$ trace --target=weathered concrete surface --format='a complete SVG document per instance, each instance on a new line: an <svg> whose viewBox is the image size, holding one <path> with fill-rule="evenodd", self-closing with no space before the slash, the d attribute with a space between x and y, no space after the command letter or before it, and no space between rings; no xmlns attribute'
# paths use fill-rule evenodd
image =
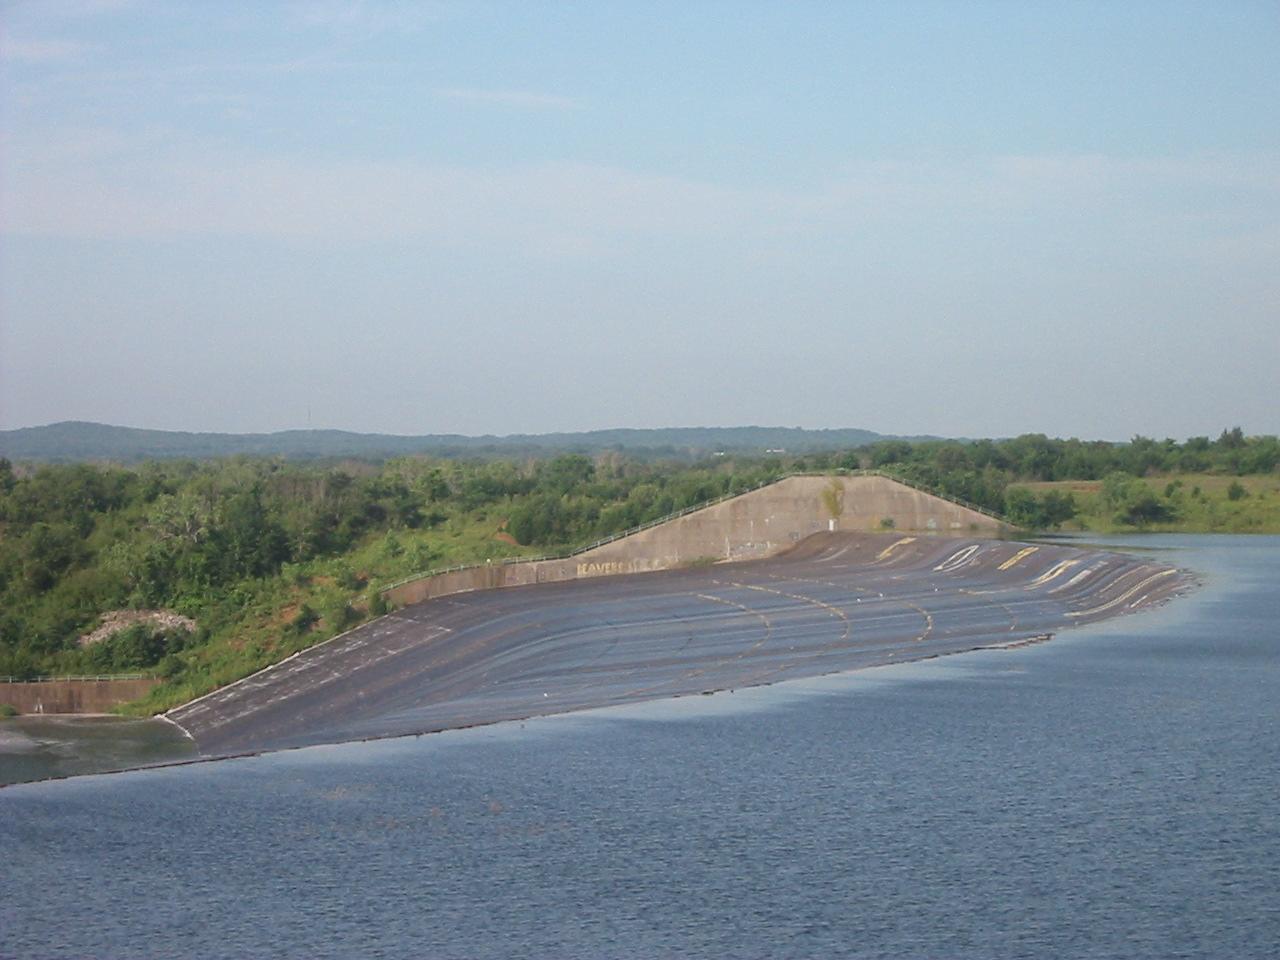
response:
<svg viewBox="0 0 1280 960"><path fill-rule="evenodd" d="M765 558L790 548L804 538L822 531L875 532L888 524L896 532L952 535L1000 536L1008 528L998 519L928 494L888 478L876 476L837 477L803 476L789 478L574 557L574 572L578 577L666 569L703 558L738 560Z"/></svg>
<svg viewBox="0 0 1280 960"><path fill-rule="evenodd" d="M397 607L471 590L673 569L702 560L744 560L771 557L819 531L869 532L891 527L894 531L935 536L976 535L995 538L1008 532L1008 526L997 519L880 476L794 476L567 559L494 565L452 572L396 586L386 595Z"/></svg>
<svg viewBox="0 0 1280 960"><path fill-rule="evenodd" d="M106 713L119 704L144 697L159 681L155 679L136 679L132 680L67 680L0 684L0 702L12 706L23 714L81 714Z"/></svg>
<svg viewBox="0 0 1280 960"><path fill-rule="evenodd" d="M819 532L780 557L639 575L600 577L443 597L410 606L168 713L207 757L424 732L635 701L762 684L1024 641L1156 603L1192 584L1187 574L1151 558L1064 546L981 539Z"/></svg>

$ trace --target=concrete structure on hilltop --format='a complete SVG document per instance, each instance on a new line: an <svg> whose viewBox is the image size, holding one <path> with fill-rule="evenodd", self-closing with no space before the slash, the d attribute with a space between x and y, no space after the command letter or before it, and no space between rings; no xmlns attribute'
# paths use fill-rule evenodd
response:
<svg viewBox="0 0 1280 960"><path fill-rule="evenodd" d="M889 530L934 536L975 536L998 539L1011 529L998 518L913 488L890 478L872 475L842 476L793 476L564 559L493 564L429 576L395 586L385 593L392 603L402 606L438 596L483 589L671 569L703 561L760 559L776 555L814 533L824 531L873 532Z"/></svg>

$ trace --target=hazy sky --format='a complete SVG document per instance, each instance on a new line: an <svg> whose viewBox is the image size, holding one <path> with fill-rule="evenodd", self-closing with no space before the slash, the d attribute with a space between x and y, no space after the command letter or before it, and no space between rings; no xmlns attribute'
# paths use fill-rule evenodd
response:
<svg viewBox="0 0 1280 960"><path fill-rule="evenodd" d="M945 2L311 3L45 0L0 4L0 428L82 419L168 429L263 431L311 425L394 433L502 433L677 425L857 426L885 432L999 437L1029 431L1114 439L1212 434L1237 423L1250 433L1280 433L1280 6L1277 2Z"/></svg>

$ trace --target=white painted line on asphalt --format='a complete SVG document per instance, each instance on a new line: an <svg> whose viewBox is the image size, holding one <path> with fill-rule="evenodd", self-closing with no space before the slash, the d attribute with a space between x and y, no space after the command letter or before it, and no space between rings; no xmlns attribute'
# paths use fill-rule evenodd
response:
<svg viewBox="0 0 1280 960"><path fill-rule="evenodd" d="M1065 616L1072 617L1079 617L1092 615L1112 608L1122 603L1144 588L1158 580L1176 573L1176 569L1168 569L1157 573L1145 579L1121 595L1104 604L1086 611L1068 612Z"/></svg>
<svg viewBox="0 0 1280 960"><path fill-rule="evenodd" d="M355 671L371 666L452 632L450 628L435 626L426 634L412 634L409 642L401 645L389 644L372 656L352 664L353 671L344 673L334 669L329 657L314 660L296 668L265 679L260 683L247 689L247 693L256 693L271 686L285 686L279 693L265 700L254 700L237 704L230 702L238 699L243 701L246 688L239 688L217 705L231 708L228 712L216 714L214 719L201 721L202 732L219 727L265 709L292 696L297 689L285 685L285 681L292 680L305 671L323 668L328 673L311 682L307 689L312 690L327 683L343 679ZM349 653L356 645L338 651L337 657ZM359 647L368 646L368 641L360 641Z"/></svg>
<svg viewBox="0 0 1280 960"><path fill-rule="evenodd" d="M1100 567L1090 567L1081 571L1074 576L1067 582L1049 591L1050 594L1056 594L1064 591L1070 589L1100 570Z"/></svg>
<svg viewBox="0 0 1280 960"><path fill-rule="evenodd" d="M193 742L196 740L189 731L175 720L165 714L156 714L155 718L169 723L176 727L182 734Z"/></svg>
<svg viewBox="0 0 1280 960"><path fill-rule="evenodd" d="M367 632L370 636L350 642L343 652L362 648L385 635L375 627L382 621L378 620L359 626L313 646L294 653L280 661L168 711L161 715L172 721L171 713L188 719L207 713L211 705L247 693L251 693L277 682L312 669L321 663L328 647L361 631ZM436 626L431 628L430 640L451 631L450 628ZM403 618L394 618L403 623L414 623Z"/></svg>
<svg viewBox="0 0 1280 960"><path fill-rule="evenodd" d="M815 562L820 563L827 563L835 560L846 554L851 549L851 545L846 545L834 553L821 557Z"/></svg>
<svg viewBox="0 0 1280 960"><path fill-rule="evenodd" d="M278 663L270 665L245 677L217 689L171 709L162 715L169 720L169 714L186 710L211 699L217 695L245 683L266 672L277 668L299 656L304 651L298 651Z"/></svg>
<svg viewBox="0 0 1280 960"><path fill-rule="evenodd" d="M936 571L947 572L955 570L971 561L980 548L979 544L973 544L956 552L932 569Z"/></svg>

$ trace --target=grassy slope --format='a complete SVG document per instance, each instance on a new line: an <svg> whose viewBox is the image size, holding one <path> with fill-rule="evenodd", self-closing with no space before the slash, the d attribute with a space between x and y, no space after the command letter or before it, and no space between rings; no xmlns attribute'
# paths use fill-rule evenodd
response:
<svg viewBox="0 0 1280 960"><path fill-rule="evenodd" d="M1220 533L1280 533L1280 477L1275 474L1239 477L1202 474L1174 474L1144 478L1145 482L1157 495L1164 496L1172 484L1173 490L1167 497L1177 513L1174 521L1149 525L1145 529L1153 532ZM1102 502L1100 481L1062 481L1054 482L1017 484L1038 493L1054 490L1072 493L1077 503L1078 517L1065 528L1100 532L1132 531L1134 527L1116 523ZM1246 489L1248 496L1232 502L1226 492L1235 481Z"/></svg>
<svg viewBox="0 0 1280 960"><path fill-rule="evenodd" d="M262 580L244 589L225 605L222 621L209 643L184 655L189 664L180 681L167 682L155 688L147 698L121 707L121 712L134 715L150 715L185 702L256 671L348 629L369 617L369 601L378 587L424 570L513 556L542 554L542 550L517 546L500 536L501 518L496 513L458 514L433 529L373 535L345 556L286 566L279 577ZM321 618L303 630L294 623L305 604Z"/></svg>

